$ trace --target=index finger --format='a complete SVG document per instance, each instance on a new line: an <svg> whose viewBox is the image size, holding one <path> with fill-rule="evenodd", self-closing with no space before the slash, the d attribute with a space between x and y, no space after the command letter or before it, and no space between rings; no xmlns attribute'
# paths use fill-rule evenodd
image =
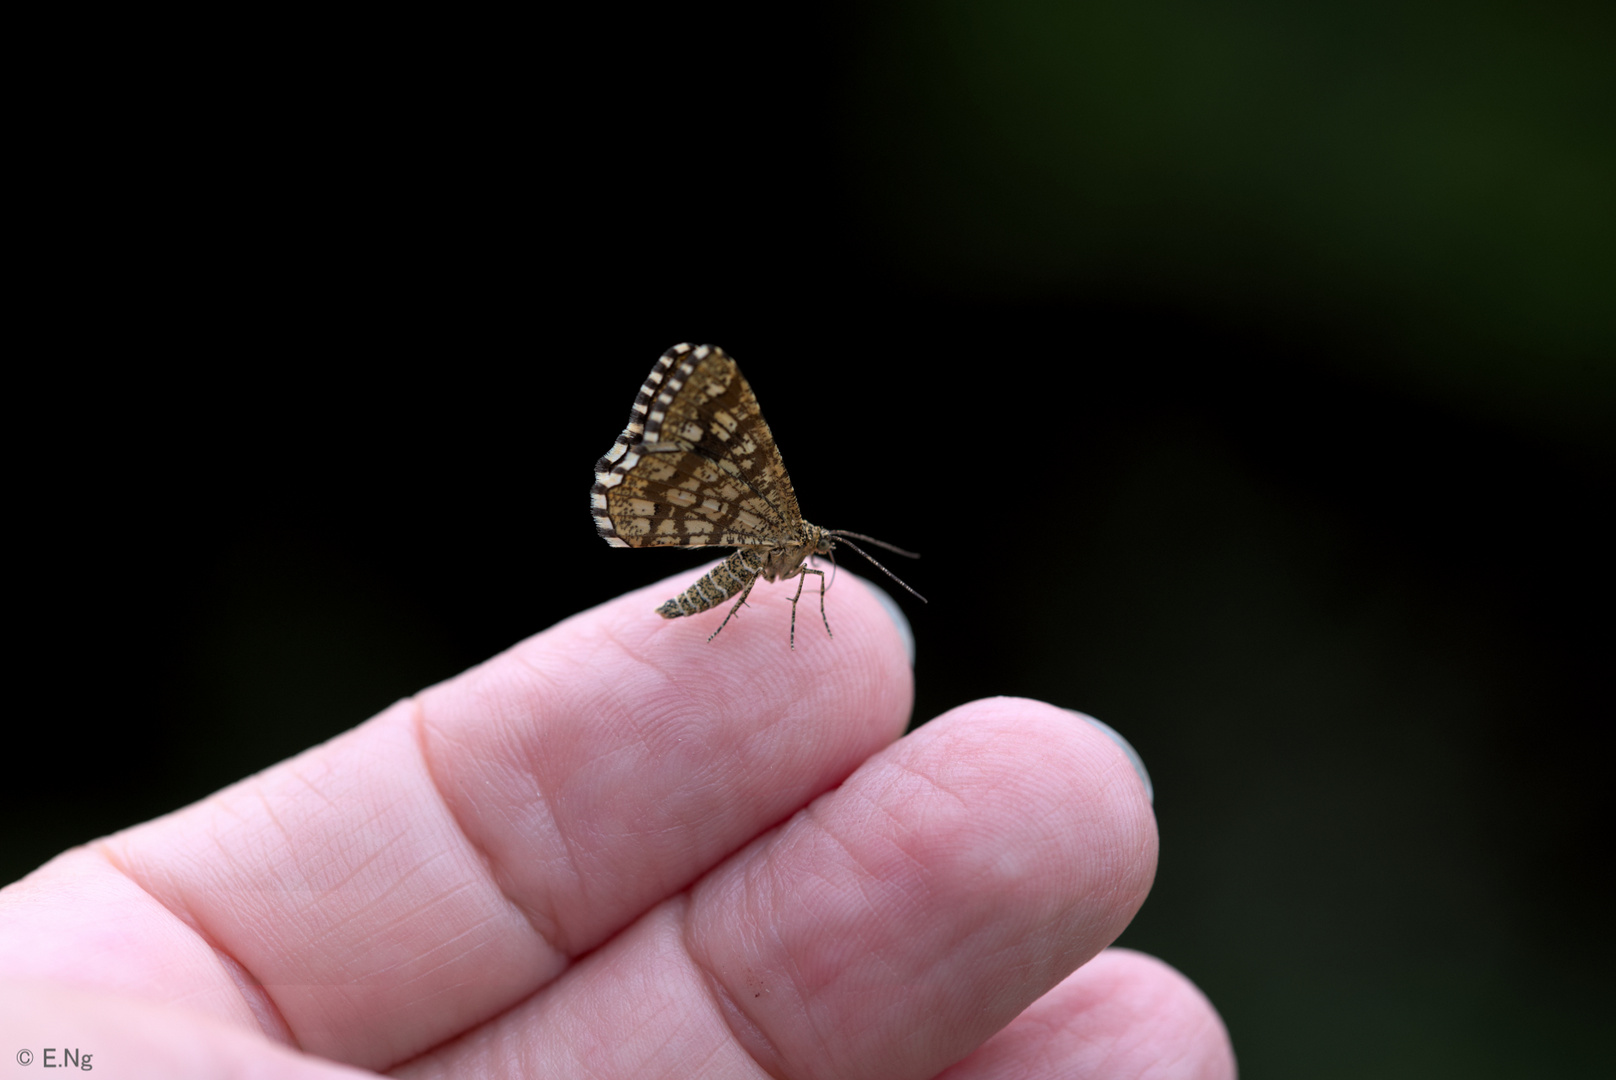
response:
<svg viewBox="0 0 1616 1080"><path fill-rule="evenodd" d="M117 947L67 978L100 986L132 986L275 1032L311 1052L374 1068L395 1064L496 1014L554 979L570 961L846 776L868 756L902 734L911 707L912 679L900 633L876 596L848 574L830 596L834 639L800 630L794 652L785 641L792 584L754 589L751 605L708 644L714 617L662 621L650 609L694 578L693 572L583 613L325 744L167 818L103 842L98 853L69 853L25 884L35 890L98 878L80 891L73 926L54 926L51 952L63 956L63 937L97 925L93 904L127 928ZM40 953L16 973L63 976L60 963Z"/></svg>

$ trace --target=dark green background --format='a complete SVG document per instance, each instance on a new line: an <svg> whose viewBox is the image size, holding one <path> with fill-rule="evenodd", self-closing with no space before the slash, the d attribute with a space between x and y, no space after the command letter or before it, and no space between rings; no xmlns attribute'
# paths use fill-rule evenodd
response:
<svg viewBox="0 0 1616 1080"><path fill-rule="evenodd" d="M753 11L381 24L100 25L41 45L58 63L25 132L33 368L12 399L14 439L16 709L0 875L11 881L63 848L171 809L316 742L580 609L698 561L675 553L607 550L583 510L590 475L657 354L679 340L717 342L739 358L767 411L809 518L924 551L904 576L933 602L916 606L918 722L979 695L1029 694L1096 714L1133 740L1155 778L1163 855L1155 891L1123 942L1163 956L1202 986L1228 1021L1245 1077L1591 1076L1607 1072L1612 1004L1610 529L1616 458L1616 35L1609 5L1018 3L837 4L782 16Z"/></svg>

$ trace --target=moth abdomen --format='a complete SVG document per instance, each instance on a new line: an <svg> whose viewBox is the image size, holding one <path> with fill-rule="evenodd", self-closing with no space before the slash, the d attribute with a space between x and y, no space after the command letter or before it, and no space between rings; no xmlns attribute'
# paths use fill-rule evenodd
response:
<svg viewBox="0 0 1616 1080"><path fill-rule="evenodd" d="M709 610L739 593L744 593L755 580L763 565L762 556L754 549L740 547L680 595L667 601L655 610L664 618L674 618L693 615Z"/></svg>

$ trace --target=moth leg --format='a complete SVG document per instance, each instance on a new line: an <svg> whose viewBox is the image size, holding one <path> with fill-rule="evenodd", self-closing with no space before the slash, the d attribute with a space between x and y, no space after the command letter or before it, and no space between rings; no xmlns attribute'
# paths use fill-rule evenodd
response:
<svg viewBox="0 0 1616 1080"><path fill-rule="evenodd" d="M755 572L750 578L735 604L731 608L725 619L707 640L709 644L718 634L744 603L757 580Z"/></svg>
<svg viewBox="0 0 1616 1080"><path fill-rule="evenodd" d="M828 636L834 636L829 627L824 605L825 579L824 571L804 568L800 571L799 580L799 587L792 601L793 606L791 624L791 648L794 649L794 641L795 619L798 601L805 583L806 576L811 574L819 576L821 580L820 588L821 592L821 613Z"/></svg>
<svg viewBox="0 0 1616 1080"><path fill-rule="evenodd" d="M833 638L834 636L830 629L825 608L825 594L826 584L824 571L819 570L811 570L810 572L818 575L821 579L820 588L821 609L822 621L827 632L827 636Z"/></svg>

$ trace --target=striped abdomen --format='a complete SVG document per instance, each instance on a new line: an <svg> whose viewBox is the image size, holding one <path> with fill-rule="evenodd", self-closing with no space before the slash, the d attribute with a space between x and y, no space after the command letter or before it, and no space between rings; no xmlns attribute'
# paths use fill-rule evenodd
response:
<svg viewBox="0 0 1616 1080"><path fill-rule="evenodd" d="M710 609L749 588L763 567L764 559L759 548L740 548L732 553L682 594L666 602L655 610L666 619L693 615Z"/></svg>

